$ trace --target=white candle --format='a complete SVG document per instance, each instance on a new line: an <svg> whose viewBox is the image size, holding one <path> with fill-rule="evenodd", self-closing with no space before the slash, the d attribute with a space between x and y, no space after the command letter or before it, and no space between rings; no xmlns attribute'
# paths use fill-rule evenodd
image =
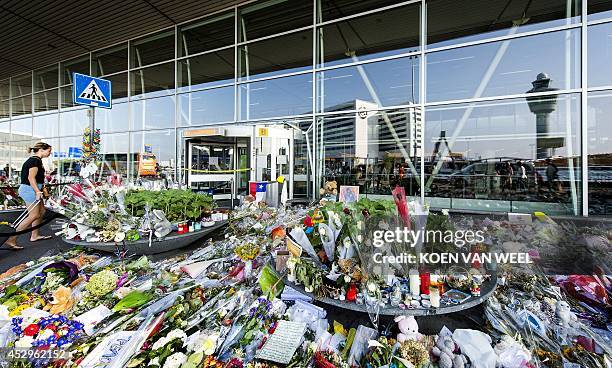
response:
<svg viewBox="0 0 612 368"><path fill-rule="evenodd" d="M438 287L434 287L430 287L429 292L430 290L429 299L430 297L430 302L432 307L436 308L440 307L440 291Z"/></svg>
<svg viewBox="0 0 612 368"><path fill-rule="evenodd" d="M409 280L410 292L412 296L419 296L420 294L420 279L418 270L412 268L409 272Z"/></svg>

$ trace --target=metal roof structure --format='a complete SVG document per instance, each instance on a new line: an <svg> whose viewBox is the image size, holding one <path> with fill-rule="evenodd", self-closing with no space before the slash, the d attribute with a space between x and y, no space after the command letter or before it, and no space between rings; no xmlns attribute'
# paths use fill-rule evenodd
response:
<svg viewBox="0 0 612 368"><path fill-rule="evenodd" d="M15 75L85 54L85 53L203 16L247 1L244 0L115 0L103 1L81 0L0 0L0 79Z"/></svg>

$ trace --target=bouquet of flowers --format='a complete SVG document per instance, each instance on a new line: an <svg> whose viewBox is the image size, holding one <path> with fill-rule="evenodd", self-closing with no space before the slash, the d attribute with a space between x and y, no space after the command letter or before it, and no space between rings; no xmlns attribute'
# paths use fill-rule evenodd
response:
<svg viewBox="0 0 612 368"><path fill-rule="evenodd" d="M79 338L84 335L83 324L77 321L67 319L64 315L52 315L48 317L43 317L34 321L28 321L24 318L18 317L13 318L11 322L12 328L12 332L18 337L13 346L20 348L29 348L34 347L42 349L57 348L63 348L67 347Z"/></svg>

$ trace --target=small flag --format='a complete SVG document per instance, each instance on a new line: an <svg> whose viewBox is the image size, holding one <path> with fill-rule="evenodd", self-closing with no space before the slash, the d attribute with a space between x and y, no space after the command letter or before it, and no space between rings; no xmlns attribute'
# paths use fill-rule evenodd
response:
<svg viewBox="0 0 612 368"><path fill-rule="evenodd" d="M267 187L267 183L265 182L250 182L250 194L254 197L257 202L264 200L266 195Z"/></svg>

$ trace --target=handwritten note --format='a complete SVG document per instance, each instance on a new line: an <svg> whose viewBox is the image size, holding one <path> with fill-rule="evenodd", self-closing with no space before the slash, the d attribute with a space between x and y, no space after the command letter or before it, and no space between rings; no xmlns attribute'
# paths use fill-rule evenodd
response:
<svg viewBox="0 0 612 368"><path fill-rule="evenodd" d="M306 328L306 324L302 322L296 322L280 320L277 327L274 332L266 342L260 351L257 353L256 358L271 361L282 364L288 364L302 341Z"/></svg>

